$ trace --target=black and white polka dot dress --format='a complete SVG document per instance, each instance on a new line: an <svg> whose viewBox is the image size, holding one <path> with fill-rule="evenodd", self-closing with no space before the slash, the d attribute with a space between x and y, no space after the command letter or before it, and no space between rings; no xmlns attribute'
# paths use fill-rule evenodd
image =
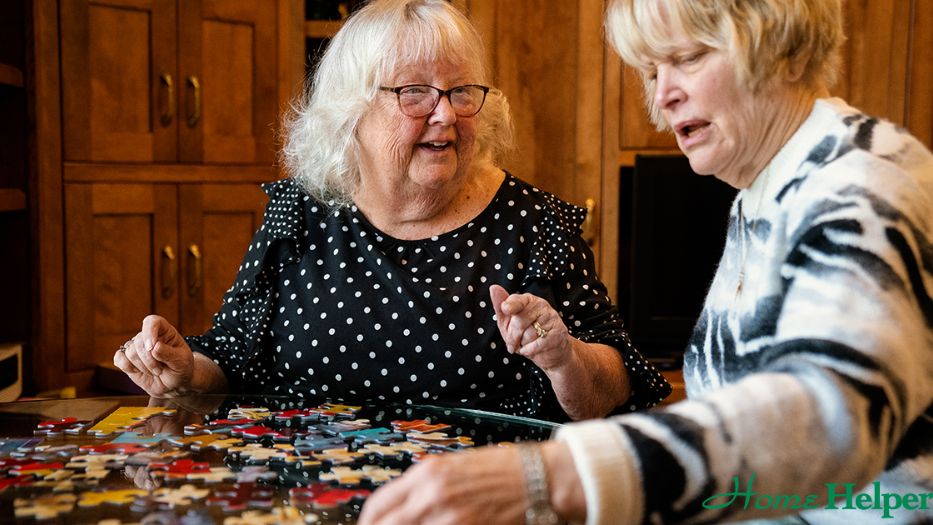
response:
<svg viewBox="0 0 933 525"><path fill-rule="evenodd" d="M508 174L490 205L472 221L448 233L415 241L394 239L375 229L355 207L329 212L290 179L265 185L269 198L264 223L251 242L238 275L208 333L187 339L192 348L212 358L224 371L234 391L321 397L356 402L374 399L410 403L457 405L554 420L567 420L543 372L528 359L508 353L497 328L488 288L497 283L510 292L533 293L547 300L561 315L571 334L582 341L607 344L619 349L626 363L634 393L623 409L632 410L653 406L667 395L671 388L630 344L617 311L595 273L593 255L579 235L585 212Z"/></svg>

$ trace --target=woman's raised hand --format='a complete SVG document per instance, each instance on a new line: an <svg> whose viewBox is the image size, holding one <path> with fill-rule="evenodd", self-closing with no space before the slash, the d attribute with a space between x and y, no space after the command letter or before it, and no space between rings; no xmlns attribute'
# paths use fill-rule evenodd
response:
<svg viewBox="0 0 933 525"><path fill-rule="evenodd" d="M141 331L124 345L115 353L113 363L122 370L139 386L151 396L160 397L179 395L185 392L191 383L194 370L194 354L181 335L165 318L155 315L149 315L143 321Z"/></svg>
<svg viewBox="0 0 933 525"><path fill-rule="evenodd" d="M490 288L490 298L495 311L498 327L509 352L519 354L531 360L540 368L545 371L562 366L572 357L572 345L568 330L559 315L546 300L531 294L510 294L501 286L493 284Z"/></svg>

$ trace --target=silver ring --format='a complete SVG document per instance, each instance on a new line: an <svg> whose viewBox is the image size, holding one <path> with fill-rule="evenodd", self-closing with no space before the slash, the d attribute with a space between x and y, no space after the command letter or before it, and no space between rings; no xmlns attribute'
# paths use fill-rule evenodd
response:
<svg viewBox="0 0 933 525"><path fill-rule="evenodd" d="M132 341L130 340L124 343L118 348L118 352L124 352L127 350L128 346Z"/></svg>
<svg viewBox="0 0 933 525"><path fill-rule="evenodd" d="M548 330L544 328L536 321L533 324L533 328L534 328L538 337L539 338L543 338L547 336Z"/></svg>

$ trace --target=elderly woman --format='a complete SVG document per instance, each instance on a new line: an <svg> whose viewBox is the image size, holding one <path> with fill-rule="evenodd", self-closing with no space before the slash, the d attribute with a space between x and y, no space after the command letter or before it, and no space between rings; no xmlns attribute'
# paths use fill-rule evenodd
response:
<svg viewBox="0 0 933 525"><path fill-rule="evenodd" d="M509 146L511 132L508 105L502 93L488 87L481 39L464 15L444 0L381 0L371 2L351 17L329 45L315 73L308 100L291 121L284 157L294 177L266 186L270 198L264 220L209 332L185 339L161 317L147 317L139 334L115 355L114 362L152 396L229 390L361 401L369 399L460 405L553 420L582 419L654 405L669 393L669 386L630 344L619 317L595 271L593 255L579 235L585 212L504 172L494 162Z"/></svg>
<svg viewBox="0 0 933 525"><path fill-rule="evenodd" d="M611 525L745 520L797 514L786 523L929 523L933 515L933 422L933 155L902 129L862 113L829 95L842 41L840 0L613 0L608 11L607 32L624 61L642 71L650 114L660 126L673 132L696 173L711 174L740 190L733 205L724 253L686 353L684 369L690 399L661 410L565 426L544 446L486 450L446 456L414 466L406 475L375 493L364 509L361 523L545 524L565 520Z"/></svg>

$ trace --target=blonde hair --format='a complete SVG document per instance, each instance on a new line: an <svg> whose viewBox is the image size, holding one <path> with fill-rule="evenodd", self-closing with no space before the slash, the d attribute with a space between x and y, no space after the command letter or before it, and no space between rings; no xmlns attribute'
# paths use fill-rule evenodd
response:
<svg viewBox="0 0 933 525"><path fill-rule="evenodd" d="M359 165L360 147L356 133L360 120L372 107L380 86L398 70L409 65L438 61L462 64L475 83L486 84L485 51L479 34L466 17L446 0L373 0L353 14L330 42L320 61L308 87L285 122L286 138L281 157L289 172L312 197L333 207L347 206L360 181ZM478 157L495 161L512 147L512 127L508 101L499 90L491 89L483 108L476 116Z"/></svg>
<svg viewBox="0 0 933 525"><path fill-rule="evenodd" d="M800 73L800 81L812 87L821 86L830 87L835 83L841 61L841 47L845 39L842 26L841 0L612 0L607 10L606 29L609 41L625 63L642 72L646 103L650 117L659 128L663 128L663 120L653 100L654 82L646 76L651 61L663 60L673 53L671 35L684 35L700 44L729 53L737 65L736 80L754 92L758 92L795 70Z"/></svg>

